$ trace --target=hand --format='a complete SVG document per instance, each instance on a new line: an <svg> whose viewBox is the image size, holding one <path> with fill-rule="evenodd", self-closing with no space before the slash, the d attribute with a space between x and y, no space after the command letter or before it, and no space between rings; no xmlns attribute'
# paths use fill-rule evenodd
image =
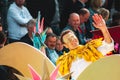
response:
<svg viewBox="0 0 120 80"><path fill-rule="evenodd" d="M93 21L93 25L97 28L100 29L104 37L105 42L107 43L111 43L112 41L111 35L110 34L107 28L104 20L101 15L95 14L92 16L94 23Z"/></svg>
<svg viewBox="0 0 120 80"><path fill-rule="evenodd" d="M99 29L102 30L106 29L106 24L104 20L101 15L95 14L92 16L94 22L93 23L94 27Z"/></svg>

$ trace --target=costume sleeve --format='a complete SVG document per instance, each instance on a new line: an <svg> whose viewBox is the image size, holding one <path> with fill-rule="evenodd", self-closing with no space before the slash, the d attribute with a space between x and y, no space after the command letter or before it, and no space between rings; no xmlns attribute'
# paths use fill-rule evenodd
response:
<svg viewBox="0 0 120 80"><path fill-rule="evenodd" d="M111 51L115 50L114 49L114 43L113 38L111 43L106 43L103 39L102 44L101 46L97 48L99 52L100 51L103 55L105 55Z"/></svg>

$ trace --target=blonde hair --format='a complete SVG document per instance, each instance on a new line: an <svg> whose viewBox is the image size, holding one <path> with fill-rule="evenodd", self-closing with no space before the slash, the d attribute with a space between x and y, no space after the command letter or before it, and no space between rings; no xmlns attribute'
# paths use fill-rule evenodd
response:
<svg viewBox="0 0 120 80"><path fill-rule="evenodd" d="M100 8L102 5L102 0L91 0L90 6L93 8Z"/></svg>
<svg viewBox="0 0 120 80"><path fill-rule="evenodd" d="M109 14L110 14L108 9L104 8L99 8L98 11L99 14L102 14L100 15L104 18L103 19L107 20L109 16Z"/></svg>

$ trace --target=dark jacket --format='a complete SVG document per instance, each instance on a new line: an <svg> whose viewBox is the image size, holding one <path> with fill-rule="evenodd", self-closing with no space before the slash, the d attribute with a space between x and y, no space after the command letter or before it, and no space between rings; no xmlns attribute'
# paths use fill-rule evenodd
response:
<svg viewBox="0 0 120 80"><path fill-rule="evenodd" d="M33 46L33 42L30 38L28 34L28 33L20 39L20 41L28 44L32 46Z"/></svg>

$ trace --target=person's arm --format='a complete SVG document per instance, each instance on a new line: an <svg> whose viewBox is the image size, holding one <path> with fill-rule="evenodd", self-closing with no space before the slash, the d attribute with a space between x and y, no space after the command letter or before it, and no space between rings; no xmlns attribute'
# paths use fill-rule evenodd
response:
<svg viewBox="0 0 120 80"><path fill-rule="evenodd" d="M16 23L19 24L21 27L26 27L26 25L30 19L32 19L32 16L30 14L28 10L26 7L23 7L23 10L21 11L17 9L15 6L11 8L8 10L8 19L9 19L9 17L12 17L15 20ZM23 15L21 16L21 15ZM23 12L23 13L22 12ZM23 16L23 17L22 17Z"/></svg>
<svg viewBox="0 0 120 80"><path fill-rule="evenodd" d="M101 15L95 14L92 16L94 22L93 23L94 27L95 27L101 30L102 34L103 34L104 40L106 43L112 43L112 39L110 34L108 30L105 22Z"/></svg>

